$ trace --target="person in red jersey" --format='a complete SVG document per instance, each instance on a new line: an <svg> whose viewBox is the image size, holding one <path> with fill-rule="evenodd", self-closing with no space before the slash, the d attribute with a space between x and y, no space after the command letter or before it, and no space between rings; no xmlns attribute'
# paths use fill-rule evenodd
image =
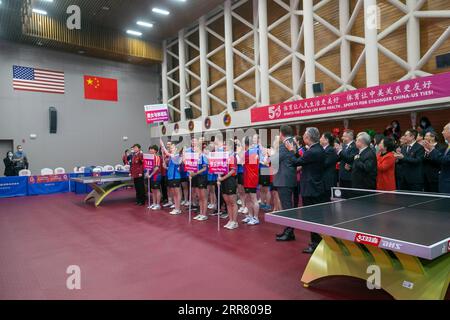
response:
<svg viewBox="0 0 450 320"><path fill-rule="evenodd" d="M130 170L130 175L134 180L134 184L136 192L136 204L140 206L145 205L145 196L144 173L144 161L143 154L141 150L141 147L138 143L132 146L134 153L131 162L132 164Z"/></svg>
<svg viewBox="0 0 450 320"><path fill-rule="evenodd" d="M244 144L245 151L244 174L244 187L246 195L246 199L245 202L249 211L248 215L241 221L250 225L255 225L259 224L258 213L259 215L259 206L257 201L257 197L256 193L259 182L259 153L257 148L250 148L250 137L245 137Z"/></svg>
<svg viewBox="0 0 450 320"><path fill-rule="evenodd" d="M153 203L150 207L150 209L155 210L160 210L161 208L160 204L161 198L160 185L161 187L161 158L158 154L158 150L159 150L158 146L154 145L149 148L149 153L154 155L154 166L152 172L148 173L150 180L150 186L152 195Z"/></svg>

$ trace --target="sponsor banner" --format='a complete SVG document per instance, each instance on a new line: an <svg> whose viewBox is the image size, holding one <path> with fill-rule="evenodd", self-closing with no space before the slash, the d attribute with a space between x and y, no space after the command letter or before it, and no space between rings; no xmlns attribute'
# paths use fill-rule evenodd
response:
<svg viewBox="0 0 450 320"><path fill-rule="evenodd" d="M365 88L334 94L265 106L259 107L253 107L251 110L251 122L254 123L318 115L377 107L398 105L403 103L418 102L431 99L450 97L450 72L387 84Z"/></svg>
<svg viewBox="0 0 450 320"><path fill-rule="evenodd" d="M32 176L28 177L28 194L30 195L49 194L67 192L69 191L69 185L70 183L69 178L69 174L59 174L57 175L50 175Z"/></svg>
<svg viewBox="0 0 450 320"><path fill-rule="evenodd" d="M10 176L12 177L1 177L0 180L0 198L12 197L19 196L26 196L28 192L27 191L27 183L28 177Z"/></svg>
<svg viewBox="0 0 450 320"><path fill-rule="evenodd" d="M210 152L209 155L209 173L214 174L227 174L228 172L228 160L229 156L228 152Z"/></svg>
<svg viewBox="0 0 450 320"><path fill-rule="evenodd" d="M169 117L168 108L166 104L156 104L154 105L146 105L144 106L146 119L147 124L151 124L151 123L168 121Z"/></svg>

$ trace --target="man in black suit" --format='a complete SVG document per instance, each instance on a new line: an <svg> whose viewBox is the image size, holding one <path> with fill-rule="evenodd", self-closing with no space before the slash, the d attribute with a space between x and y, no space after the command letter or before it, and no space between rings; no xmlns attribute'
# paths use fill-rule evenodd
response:
<svg viewBox="0 0 450 320"><path fill-rule="evenodd" d="M329 202L331 199L331 188L337 186L336 173L336 164L338 161L338 156L334 147L334 137L330 132L326 132L322 134L320 140L320 144L323 148L325 152L324 172L323 175L324 187L323 202Z"/></svg>
<svg viewBox="0 0 450 320"><path fill-rule="evenodd" d="M410 129L405 132L404 138L405 140L405 145L401 149L401 153L397 152L394 154L401 167L400 180L400 190L419 191L423 191L424 187L423 167L423 163L425 152L423 146L416 142L418 132L414 129Z"/></svg>
<svg viewBox="0 0 450 320"><path fill-rule="evenodd" d="M352 180L351 176L352 164L355 156L358 152L354 140L354 132L348 129L344 131L342 138L342 145L338 146L336 149L340 163L339 170L339 186L346 188L352 188Z"/></svg>
<svg viewBox="0 0 450 320"><path fill-rule="evenodd" d="M286 148L285 143L288 142L292 143L293 140L292 135L292 128L287 125L282 125L280 128L280 143L278 153L271 157L271 162L274 173L273 187L276 187L280 199L281 205L283 210L291 209L294 207L293 196L297 189L296 171L296 167L293 162L295 158L291 152ZM294 229L287 226L281 234L277 234L276 241L286 241L295 240Z"/></svg>
<svg viewBox="0 0 450 320"><path fill-rule="evenodd" d="M377 167L377 160L375 152L370 147L370 141L371 139L369 134L365 132L360 132L357 136L356 143L359 153L355 155L352 167L352 188L361 189L367 189L374 190L376 189Z"/></svg>
<svg viewBox="0 0 450 320"><path fill-rule="evenodd" d="M436 133L432 131L428 131L425 135L424 139L421 144L425 149L425 153L423 166L424 174L424 191L436 193L439 192L439 173L441 169L441 162L431 157L427 150L426 146L430 148L437 149L437 152L441 153L445 153L446 149L446 144L445 146L438 144L437 139Z"/></svg>
<svg viewBox="0 0 450 320"><path fill-rule="evenodd" d="M442 134L447 144L447 148L439 150L436 147L429 143L424 144L426 152L426 158L429 158L436 162L440 163L439 182L439 192L442 193L450 194L450 122L444 128Z"/></svg>
<svg viewBox="0 0 450 320"><path fill-rule="evenodd" d="M304 206L314 205L322 202L324 190L323 174L324 170L325 152L319 143L320 138L320 134L318 129L314 127L308 127L305 131L303 138L305 145L308 147L302 157L298 157L295 153L295 148L294 144L288 141L284 142L286 147L290 152L292 160L295 166L302 166L302 173L300 183L302 202ZM315 249L321 240L321 237L315 233L311 233L311 242L308 248L303 250L304 253L313 253Z"/></svg>

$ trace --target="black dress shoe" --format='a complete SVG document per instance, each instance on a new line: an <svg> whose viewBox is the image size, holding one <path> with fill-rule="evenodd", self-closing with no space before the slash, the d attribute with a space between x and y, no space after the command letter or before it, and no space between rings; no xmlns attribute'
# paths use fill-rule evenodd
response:
<svg viewBox="0 0 450 320"><path fill-rule="evenodd" d="M306 248L302 251L304 253L311 254L315 251L315 247L311 246L310 246Z"/></svg>
<svg viewBox="0 0 450 320"><path fill-rule="evenodd" d="M285 233L280 236L277 236L276 239L278 241L291 241L295 240L295 236L293 232L287 232L289 233Z"/></svg>

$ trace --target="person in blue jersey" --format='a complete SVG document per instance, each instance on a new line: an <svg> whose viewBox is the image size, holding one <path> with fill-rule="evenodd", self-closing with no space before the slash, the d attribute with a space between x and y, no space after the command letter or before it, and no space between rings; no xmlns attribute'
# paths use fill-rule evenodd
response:
<svg viewBox="0 0 450 320"><path fill-rule="evenodd" d="M210 209L217 209L217 199L216 192L217 174L213 174L209 172L208 172L207 176L208 181L207 194L209 204L208 204L207 208ZM214 152L215 150L215 143L211 140L207 148L207 152ZM214 210L212 214L213 215L218 211Z"/></svg>
<svg viewBox="0 0 450 320"><path fill-rule="evenodd" d="M199 214L192 218L199 221L204 221L208 219L207 212L207 196L206 192L208 181L207 182L208 159L205 152L203 144L200 144L196 138L192 138L191 148L188 149L187 152L194 152L199 155L198 164L198 172L189 172L189 178L193 180L191 182L193 195L197 196L198 200L199 208Z"/></svg>
<svg viewBox="0 0 450 320"><path fill-rule="evenodd" d="M166 150L163 143L160 144L163 149L163 153L169 158L166 175L168 183L168 191L169 197L173 197L174 205L170 207L173 209L169 214L176 215L181 214L181 180L180 167L182 159L180 152L177 148L175 144L172 144L170 150Z"/></svg>
<svg viewBox="0 0 450 320"><path fill-rule="evenodd" d="M237 181L238 185L237 189L238 199L237 204L241 206L238 211L238 213L243 213L241 214L247 215L248 213L248 208L246 207L245 200L246 196L244 186L244 159L245 161L244 151L241 142L236 137L235 141L236 147L237 169Z"/></svg>

